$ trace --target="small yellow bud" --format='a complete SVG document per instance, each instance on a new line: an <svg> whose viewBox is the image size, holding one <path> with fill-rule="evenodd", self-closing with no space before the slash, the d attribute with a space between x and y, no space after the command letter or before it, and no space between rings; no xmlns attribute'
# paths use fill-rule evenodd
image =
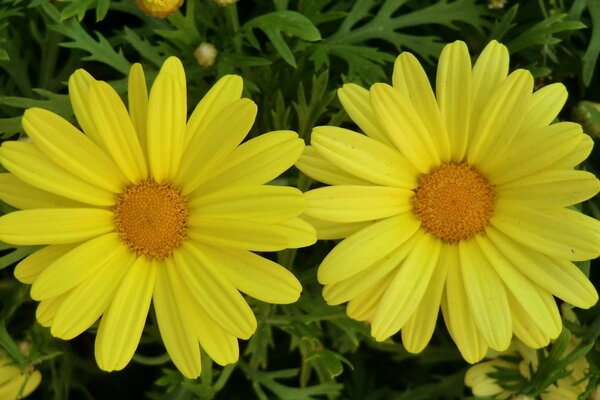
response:
<svg viewBox="0 0 600 400"><path fill-rule="evenodd" d="M215 46L211 43L203 42L197 48L194 53L199 65L203 67L207 68L213 65L217 56L218 52Z"/></svg>
<svg viewBox="0 0 600 400"><path fill-rule="evenodd" d="M233 4L239 0L214 0L215 3L219 6L225 7L226 6Z"/></svg>
<svg viewBox="0 0 600 400"><path fill-rule="evenodd" d="M572 111L572 117L573 121L577 122L582 125L584 132L592 136L596 137L600 137L600 124L592 119L592 116L588 110L588 107L592 109L592 107L600 112L600 103L593 102L584 100L576 104Z"/></svg>
<svg viewBox="0 0 600 400"><path fill-rule="evenodd" d="M160 18L165 18L171 15L177 11L183 4L183 0L135 0L137 5L144 14L155 17Z"/></svg>
<svg viewBox="0 0 600 400"><path fill-rule="evenodd" d="M488 8L491 9L503 9L507 2L507 0L489 0L488 3Z"/></svg>

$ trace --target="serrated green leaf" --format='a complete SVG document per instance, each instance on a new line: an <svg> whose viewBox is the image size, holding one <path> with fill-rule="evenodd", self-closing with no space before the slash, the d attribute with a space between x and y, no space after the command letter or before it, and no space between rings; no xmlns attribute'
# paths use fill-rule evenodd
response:
<svg viewBox="0 0 600 400"><path fill-rule="evenodd" d="M581 21L567 20L568 14L562 13L551 16L540 22L534 25L519 35L517 38L513 39L506 44L510 52L514 53L530 47L536 46L553 45L561 42L560 38L553 35L557 33L582 29L586 27Z"/></svg>
<svg viewBox="0 0 600 400"><path fill-rule="evenodd" d="M61 11L61 18L63 21L71 18L77 16L78 21L81 21L85 15L86 12L93 0L76 0L71 2Z"/></svg>
<svg viewBox="0 0 600 400"><path fill-rule="evenodd" d="M588 1L587 3L592 21L592 28L591 37L588 46L582 59L582 79L585 86L589 86L594 74L597 73L596 68L597 61L600 54L600 1Z"/></svg>
<svg viewBox="0 0 600 400"><path fill-rule="evenodd" d="M110 7L110 0L98 0L98 2L96 8L96 22L102 21L106 16Z"/></svg>
<svg viewBox="0 0 600 400"><path fill-rule="evenodd" d="M320 32L316 27L308 18L297 12L285 10L281 10L259 16L251 20L243 26L243 30L247 33L249 40L256 48L258 43L252 31L254 29L258 29L264 32L280 56L289 64L294 67L297 66L293 53L281 35L284 34L295 36L307 41L316 41L321 39Z"/></svg>

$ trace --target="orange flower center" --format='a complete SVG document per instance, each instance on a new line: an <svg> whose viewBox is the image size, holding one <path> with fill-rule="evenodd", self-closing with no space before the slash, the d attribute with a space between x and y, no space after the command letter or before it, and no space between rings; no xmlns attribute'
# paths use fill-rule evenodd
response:
<svg viewBox="0 0 600 400"><path fill-rule="evenodd" d="M138 184L129 186L123 193L119 195L115 209L116 221L116 229L125 243L139 255L144 255L151 258L162 259L172 254L173 250L177 248L186 236L187 203L178 190L168 183L160 184L150 180Z"/></svg>
<svg viewBox="0 0 600 400"><path fill-rule="evenodd" d="M413 210L417 217L421 220L423 228L432 235L448 243L453 243L473 237L475 234L483 232L491 217L494 209L495 196L493 188L485 176L467 163L445 163L425 175L421 176L413 200Z"/></svg>

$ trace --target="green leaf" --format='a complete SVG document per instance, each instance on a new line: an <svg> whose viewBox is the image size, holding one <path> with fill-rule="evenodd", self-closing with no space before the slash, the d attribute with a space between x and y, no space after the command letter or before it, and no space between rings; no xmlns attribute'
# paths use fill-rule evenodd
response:
<svg viewBox="0 0 600 400"><path fill-rule="evenodd" d="M558 44L563 40L553 35L557 33L582 29L586 27L581 21L567 20L568 14L561 13L551 16L521 33L518 37L506 43L510 53L515 53L527 48L535 46L542 46Z"/></svg>
<svg viewBox="0 0 600 400"><path fill-rule="evenodd" d="M78 21L81 21L85 15L86 12L90 6L93 0L75 0L70 2L61 12L61 18L63 21L71 18L77 16Z"/></svg>
<svg viewBox="0 0 600 400"><path fill-rule="evenodd" d="M587 2L592 21L592 31L590 40L588 46L582 59L582 79L585 86L589 86L595 72L597 73L596 69L596 65L600 52L600 1L589 1Z"/></svg>
<svg viewBox="0 0 600 400"><path fill-rule="evenodd" d="M96 22L102 21L106 16L110 7L110 0L98 0L98 3L96 7Z"/></svg>
<svg viewBox="0 0 600 400"><path fill-rule="evenodd" d="M0 270L5 268L29 255L40 248L40 246L14 246L0 243L0 253L2 254L0 257Z"/></svg>
<svg viewBox="0 0 600 400"><path fill-rule="evenodd" d="M297 12L285 10L281 10L259 16L251 20L242 27L242 30L246 32L248 40L255 48L261 48L252 30L258 29L264 32L279 54L287 63L294 67L297 67L293 53L282 36L282 33L288 35L296 36L307 41L316 41L321 39L320 32L308 18Z"/></svg>

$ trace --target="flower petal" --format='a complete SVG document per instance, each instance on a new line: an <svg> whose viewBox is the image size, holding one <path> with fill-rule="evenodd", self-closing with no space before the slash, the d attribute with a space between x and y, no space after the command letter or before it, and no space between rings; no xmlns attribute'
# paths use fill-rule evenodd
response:
<svg viewBox="0 0 600 400"><path fill-rule="evenodd" d="M313 129L311 141L313 147L321 156L352 175L379 185L411 189L417 186L416 175L413 169L398 151L368 137L346 129L330 126L321 126Z"/></svg>
<svg viewBox="0 0 600 400"><path fill-rule="evenodd" d="M195 326L195 331L202 348L209 356L213 361L222 366L236 362L239 357L239 347L237 338L229 333L207 316L201 307L193 307L193 318L192 322Z"/></svg>
<svg viewBox="0 0 600 400"><path fill-rule="evenodd" d="M533 208L525 207L509 201L503 201L497 200L495 212L490 221L491 225L516 241L538 251L551 256L574 261L582 261L596 258L600 253L600 221L593 219L573 210L565 209L545 209L541 211Z"/></svg>
<svg viewBox="0 0 600 400"><path fill-rule="evenodd" d="M148 104L147 135L147 142L148 160L152 177L158 182L171 181L177 174L185 146L187 110L187 101L185 73L180 60L175 57L169 57L162 67L151 89Z"/></svg>
<svg viewBox="0 0 600 400"><path fill-rule="evenodd" d="M469 126L472 115L473 100L471 64L469 53L465 43L461 41L456 41L445 46L442 51L439 59L436 80L436 93L442 120L449 138L453 161L461 161L465 155L470 135Z"/></svg>
<svg viewBox="0 0 600 400"><path fill-rule="evenodd" d="M442 245L437 263L426 291L417 308L403 327L401 333L403 346L408 352L415 353L421 352L429 342L433 334L440 308L441 301L449 266L448 261L452 258L448 258L444 255L449 251L446 245Z"/></svg>
<svg viewBox="0 0 600 400"><path fill-rule="evenodd" d="M447 276L445 296L442 299L442 310L445 323L452 338L465 360L472 364L481 360L486 354L488 347L482 338L476 326L468 303L462 275L457 247L449 247L455 251L449 251L445 254L448 258L448 263L449 267Z"/></svg>
<svg viewBox="0 0 600 400"><path fill-rule="evenodd" d="M129 115L121 99L114 89L105 82L95 82L90 85L89 94L89 105L94 110L92 116L97 132L115 163L130 182L137 183L148 178L148 172L146 163L138 137Z"/></svg>
<svg viewBox="0 0 600 400"><path fill-rule="evenodd" d="M51 331L52 335L65 340L69 340L79 335L96 322L109 306L118 287L128 269L134 262L135 258L133 253L123 246L111 257L109 261L105 262L87 278L71 290L58 310L53 321Z"/></svg>
<svg viewBox="0 0 600 400"><path fill-rule="evenodd" d="M368 90L355 84L350 83L342 85L344 86L336 91L341 104L352 120L366 135L392 148L393 144L380 125L376 116L371 106L369 92Z"/></svg>
<svg viewBox="0 0 600 400"><path fill-rule="evenodd" d="M318 279L320 283L325 285L342 281L356 274L385 257L411 237L420 226L420 222L410 213L407 213L388 218L371 225L342 241L325 257L318 270Z"/></svg>
<svg viewBox="0 0 600 400"><path fill-rule="evenodd" d="M83 180L67 171L55 163L38 149L34 144L25 142L7 141L0 148L0 159L5 168L11 172L19 179L35 187L57 195L85 203L102 206L115 205L115 195L109 191L102 189Z"/></svg>
<svg viewBox="0 0 600 400"><path fill-rule="evenodd" d="M1 372L3 376L11 373L10 370L15 371L15 376L13 377L7 382L0 384L0 398L5 399L23 399L28 396L39 386L42 377L40 372L36 370L29 372L22 372L17 366L7 366L8 371L3 368Z"/></svg>
<svg viewBox="0 0 600 400"><path fill-rule="evenodd" d="M373 221L353 223L341 223L322 220L304 215L301 217L316 229L317 233L317 239L322 240L343 239L373 224Z"/></svg>
<svg viewBox="0 0 600 400"><path fill-rule="evenodd" d="M564 85L558 82L543 87L535 92L533 94L524 114L526 117L521 128L522 131L525 132L546 126L550 124L555 119L567 100L568 94Z"/></svg>
<svg viewBox="0 0 600 400"><path fill-rule="evenodd" d="M237 75L225 75L217 81L200 101L194 110L189 119L186 129L186 135L185 142L186 146L196 134L204 130L211 119L224 108L237 100L241 98L243 87L243 81L241 77Z"/></svg>
<svg viewBox="0 0 600 400"><path fill-rule="evenodd" d="M73 288L95 273L103 266L108 263L112 263L115 258L122 253L124 245L116 233L112 233L97 237L78 246L53 262L48 267L42 271L33 284L31 291L31 297L36 300L42 300L59 295Z"/></svg>
<svg viewBox="0 0 600 400"><path fill-rule="evenodd" d="M298 189L289 187L279 186L255 185L257 186L235 186L201 196L193 196L188 204L191 213L213 218L225 218L249 220L255 220L260 222L273 223L284 221L298 216L304 211L305 203L302 194Z"/></svg>
<svg viewBox="0 0 600 400"><path fill-rule="evenodd" d="M527 322L527 325L535 325L549 336L555 338L559 335L562 328L562 323L554 300L550 297L551 302L543 297L547 292L541 290L511 262L510 254L504 254L498 250L490 240L483 236L476 236L475 240L486 258L500 277L508 290L510 306L513 314L518 313L519 321ZM519 310L512 310L515 302L518 302Z"/></svg>
<svg viewBox="0 0 600 400"><path fill-rule="evenodd" d="M442 162L450 161L451 155L450 142L443 123L436 99L433 92L428 78L423 68L414 55L407 52L403 52L397 57L394 67L392 79L394 88L398 89L409 97L414 108L418 115L430 134Z"/></svg>
<svg viewBox="0 0 600 400"><path fill-rule="evenodd" d="M275 225L277 230L284 236L287 238L287 248L298 248L310 246L316 242L316 232L313 226L300 218L293 218L288 220L280 222Z"/></svg>
<svg viewBox="0 0 600 400"><path fill-rule="evenodd" d="M473 77L472 86L473 90L472 99L473 99L470 129L470 132L474 132L481 118L487 118L487 115L482 114L483 109L489 101L492 95L498 87L507 77L509 66L509 53L507 47L493 40L488 43L479 56L473 67Z"/></svg>
<svg viewBox="0 0 600 400"><path fill-rule="evenodd" d="M51 327L54 320L55 316L63 302L68 296L70 292L66 292L62 294L42 301L41 301L36 309L36 319L42 326L47 327Z"/></svg>
<svg viewBox="0 0 600 400"><path fill-rule="evenodd" d="M245 142L233 150L227 158L227 162L216 166L211 176L198 190L204 192L216 191L221 188L239 184L250 185L261 185L271 181L290 168L301 155L304 148L304 142L295 132L282 130L266 133Z"/></svg>
<svg viewBox="0 0 600 400"><path fill-rule="evenodd" d="M106 148L97 131L92 118L93 110L90 110L88 100L89 86L96 81L88 72L82 69L77 69L70 77L68 82L69 96L74 113L81 128L89 138L99 146L105 150Z"/></svg>
<svg viewBox="0 0 600 400"><path fill-rule="evenodd" d="M435 138L421 118L410 99L405 95L387 84L377 83L371 87L370 97L373 108L382 126L396 147L415 169L422 173L428 173L432 167L441 164L440 154L435 142Z"/></svg>
<svg viewBox="0 0 600 400"><path fill-rule="evenodd" d="M391 271L371 287L349 301L346 311L350 318L360 321L372 321L373 318L379 306L381 298L388 288L397 272L398 271Z"/></svg>
<svg viewBox="0 0 600 400"><path fill-rule="evenodd" d="M287 304L295 302L299 298L302 287L300 283L292 273L280 265L265 258L248 251L228 249L227 250L195 244L226 277L238 290L264 302L279 304Z"/></svg>
<svg viewBox="0 0 600 400"><path fill-rule="evenodd" d="M154 289L153 302L160 333L166 348L173 362L186 378L195 379L200 375L201 368L199 344L192 326L188 321L187 313L190 308L180 289L184 286L176 266L170 258L164 263L158 263L156 282Z"/></svg>
<svg viewBox="0 0 600 400"><path fill-rule="evenodd" d="M484 362L471 366L467 371L465 375L465 385L471 387L473 394L480 397L490 397L501 398L496 395L500 395L506 391L497 383L495 379L490 377L489 374L496 372L498 367L506 367L502 364L498 365L497 360L494 360L489 362Z"/></svg>
<svg viewBox="0 0 600 400"><path fill-rule="evenodd" d="M517 299L509 293L508 297L511 310L514 335L526 345L533 348L539 348L547 346L550 342L550 337L547 332L531 321L529 314L525 311ZM559 316L559 325L562 329L562 323L560 323L560 314ZM559 335L557 335L552 338L555 338Z"/></svg>
<svg viewBox="0 0 600 400"><path fill-rule="evenodd" d="M229 333L243 339L249 338L255 332L257 323L254 314L244 299L234 286L223 276L219 273L208 257L202 251L202 247L187 243L185 243L174 254L176 263L183 279L196 302L201 306L208 316Z"/></svg>
<svg viewBox="0 0 600 400"><path fill-rule="evenodd" d="M0 173L0 199L10 205L17 208L22 209L49 208L76 207L85 207L85 204L36 188L22 181L14 175L10 173Z"/></svg>
<svg viewBox="0 0 600 400"><path fill-rule="evenodd" d="M38 108L32 108L25 111L22 120L23 127L36 147L57 164L68 171L76 171L78 177L91 184L114 193L120 192L126 182L125 178L112 161L100 148L67 121L58 115L46 110Z"/></svg>
<svg viewBox="0 0 600 400"><path fill-rule="evenodd" d="M406 189L382 186L362 186L338 185L314 189L304 194L307 207L305 213L311 217L338 222L358 222L381 219L402 213L412 209L411 200L414 192Z"/></svg>
<svg viewBox="0 0 600 400"><path fill-rule="evenodd" d="M111 371L123 369L131 359L139 343L149 309L156 278L157 262L148 260L144 257L138 257L128 270L115 294L111 304L102 317L96 337L95 346L95 353L97 364L102 370Z"/></svg>
<svg viewBox="0 0 600 400"><path fill-rule="evenodd" d="M589 308L598 301L598 293L587 277L572 263L567 261L554 259L522 246L514 240L514 236L508 237L493 228L488 228L486 232L492 243L504 254L508 255L515 266L526 276L543 289L579 308Z"/></svg>
<svg viewBox="0 0 600 400"><path fill-rule="evenodd" d="M15 277L21 282L27 284L32 284L43 270L56 260L61 257L80 244L75 242L74 244L60 245L53 245L47 246L31 254L16 265L14 272Z"/></svg>
<svg viewBox="0 0 600 400"><path fill-rule="evenodd" d="M39 209L16 211L0 217L0 240L9 243L21 245L60 244L65 244L87 240L114 230L114 217L112 212L104 209L82 208L59 208L57 209Z"/></svg>
<svg viewBox="0 0 600 400"><path fill-rule="evenodd" d="M136 63L131 66L128 82L128 109L132 124L137 135L142 151L143 152L147 151L147 126L148 104L148 94L145 77L142 65L138 63Z"/></svg>
<svg viewBox="0 0 600 400"><path fill-rule="evenodd" d="M182 157L180 168L174 182L182 188L182 193L186 195L197 189L200 185L210 177L210 173L225 160L247 135L254 121L257 111L257 105L249 99L240 99L223 108L212 118L203 130L194 134Z"/></svg>
<svg viewBox="0 0 600 400"><path fill-rule="evenodd" d="M419 239L400 267L380 301L379 305L372 322L371 331L372 336L378 341L385 340L400 330L414 313L422 299L429 285L431 277L438 262L442 242L425 233Z"/></svg>
<svg viewBox="0 0 600 400"><path fill-rule="evenodd" d="M560 169L572 169L588 158L594 145L594 142L591 137L585 134L579 135L579 140L574 148L568 153L554 159L547 168Z"/></svg>
<svg viewBox="0 0 600 400"><path fill-rule="evenodd" d="M486 106L482 109L480 121L471 134L467 152L467 160L472 165L484 165L480 168L485 169L485 165L493 165L508 149L518 132L525 117L523 110L529 102L533 88L533 78L530 72L523 70L517 70L512 73L502 82L491 96Z"/></svg>
<svg viewBox="0 0 600 400"><path fill-rule="evenodd" d="M507 349L511 341L512 335L511 315L504 284L483 254L475 240L462 241L458 244L462 278L464 287L468 289L466 293L469 308L482 339L494 350L503 351Z"/></svg>
<svg viewBox="0 0 600 400"><path fill-rule="evenodd" d="M417 231L412 237L407 240L385 257L361 271L342 281L326 285L323 290L323 297L329 305L336 305L350 300L358 296L370 288L384 277L388 275L394 270L398 268L414 247L416 242L420 239L423 233L422 231Z"/></svg>
<svg viewBox="0 0 600 400"><path fill-rule="evenodd" d="M493 166L488 163L480 165L481 170L496 186L541 171L545 170L558 160L571 154L582 140L582 127L578 124L567 122L562 122L530 132L526 135L519 135L511 145L510 151L505 151Z"/></svg>
<svg viewBox="0 0 600 400"><path fill-rule="evenodd" d="M346 171L322 156L315 150L313 146L307 146L295 165L304 174L317 181L331 185L371 185L372 183L367 180L359 178Z"/></svg>
<svg viewBox="0 0 600 400"><path fill-rule="evenodd" d="M527 176L496 187L496 191L498 198L512 202L516 202L526 206L535 208L558 207L567 207L589 199L600 191L600 181L590 172L578 170L549 170Z"/></svg>

